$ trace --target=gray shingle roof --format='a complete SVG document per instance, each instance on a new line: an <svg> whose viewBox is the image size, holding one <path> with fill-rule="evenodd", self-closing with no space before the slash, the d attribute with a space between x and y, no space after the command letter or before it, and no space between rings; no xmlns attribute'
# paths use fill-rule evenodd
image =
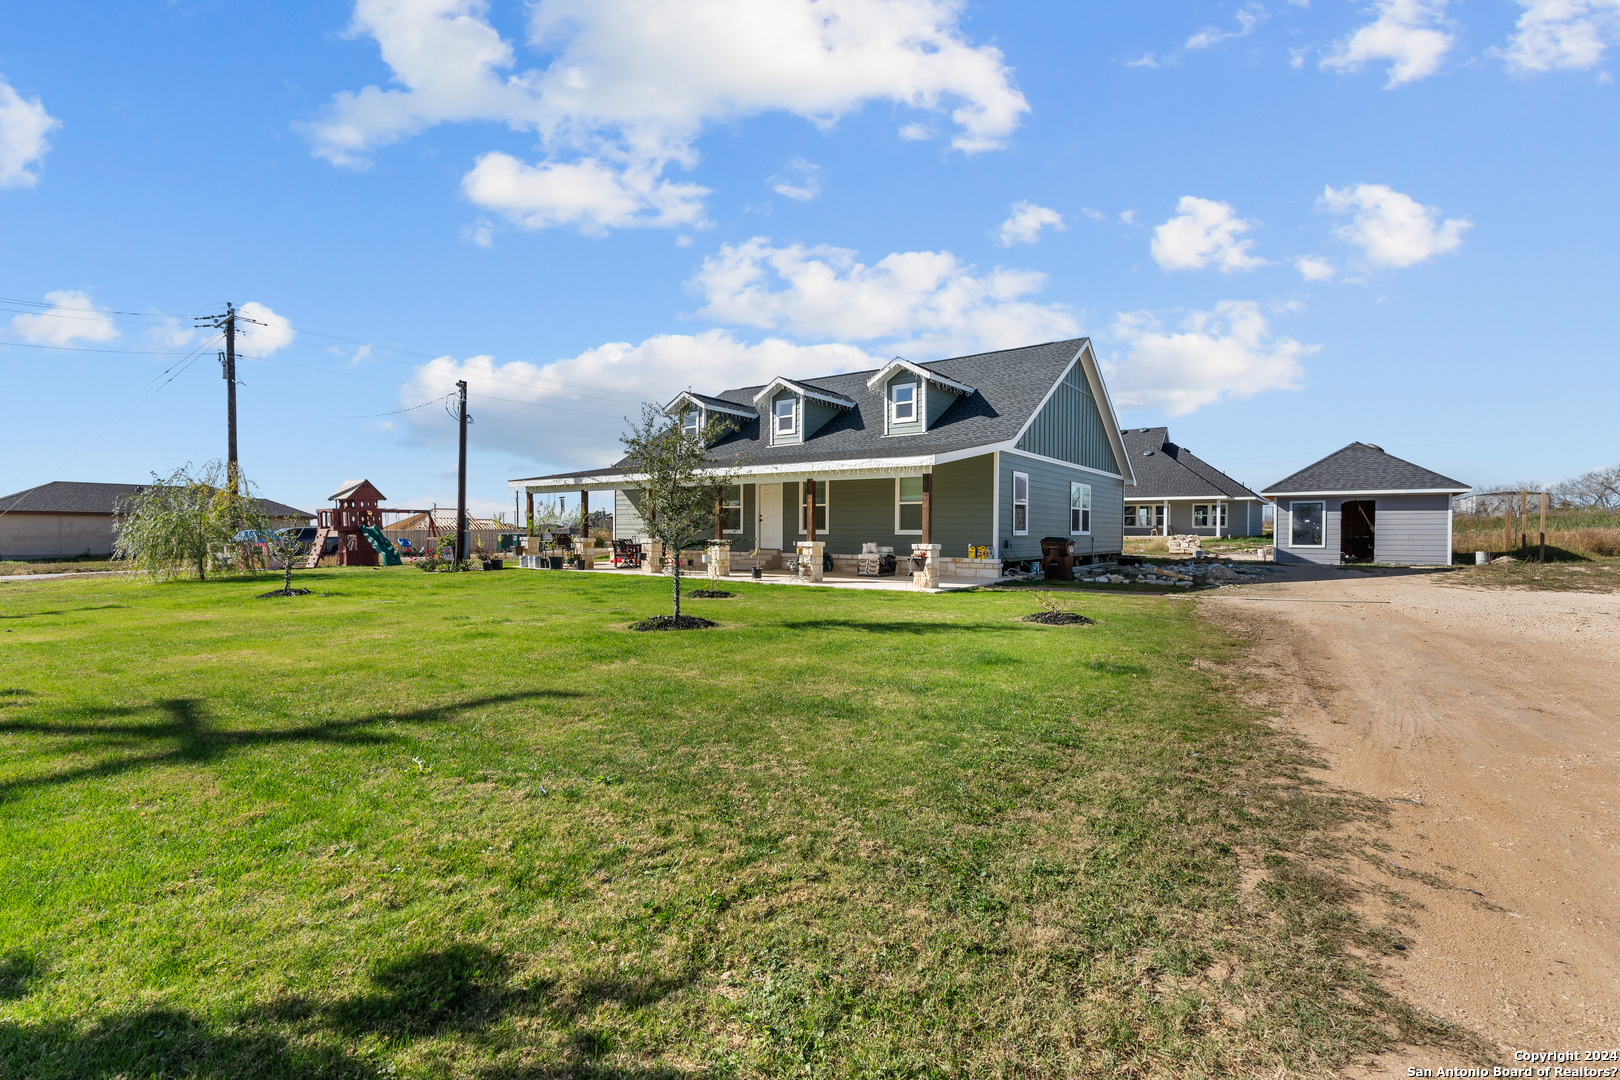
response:
<svg viewBox="0 0 1620 1080"><path fill-rule="evenodd" d="M1123 429L1121 435L1137 481L1136 486L1126 493L1128 500L1200 497L1219 498L1260 498L1253 491L1169 440L1167 427Z"/></svg>
<svg viewBox="0 0 1620 1080"><path fill-rule="evenodd" d="M1430 490L1466 492L1470 486L1389 454L1376 445L1355 442L1264 489L1264 493L1293 493Z"/></svg>
<svg viewBox="0 0 1620 1080"><path fill-rule="evenodd" d="M1015 437L1086 342L1082 338L937 361L920 365L975 388L975 394L957 398L926 433L901 437L883 436L883 394L864 385L877 369L792 381L854 402L854 407L838 414L803 444L771 446L765 421L766 402L756 406L753 399L769 382L722 392L718 398L753 411L757 417L710 449L710 459L727 462L742 452L751 465L932 455L1003 442ZM616 464L620 469L631 464L626 458Z"/></svg>
<svg viewBox="0 0 1620 1080"><path fill-rule="evenodd" d="M0 513L49 513L111 515L117 512L119 500L141 493L148 485L56 481L0 497ZM314 518L312 514L272 500L259 499L261 513L274 518Z"/></svg>

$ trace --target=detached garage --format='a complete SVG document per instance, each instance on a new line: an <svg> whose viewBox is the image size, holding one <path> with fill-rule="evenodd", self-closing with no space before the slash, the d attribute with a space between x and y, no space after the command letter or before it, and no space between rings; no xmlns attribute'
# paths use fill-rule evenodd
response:
<svg viewBox="0 0 1620 1080"><path fill-rule="evenodd" d="M1452 498L1468 491L1470 486L1389 454L1377 445L1355 442L1262 491L1275 505L1275 561L1327 564L1366 562L1411 565L1449 565L1452 560Z"/></svg>

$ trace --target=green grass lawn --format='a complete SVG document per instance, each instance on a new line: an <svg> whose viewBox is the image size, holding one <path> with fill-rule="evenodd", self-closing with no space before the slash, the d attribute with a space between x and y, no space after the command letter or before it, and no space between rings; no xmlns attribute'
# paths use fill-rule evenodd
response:
<svg viewBox="0 0 1620 1080"><path fill-rule="evenodd" d="M1437 1029L1378 990L1369 972L1398 942L1398 927L1358 922L1332 869L1343 833L1379 811L1312 785L1300 750L1273 733L1213 667L1231 647L1179 597L1075 596L1096 626L1054 629L1019 622L1032 598L1013 591L928 596L734 584L737 599L688 602L720 628L686 633L631 634L625 624L668 609L665 580L523 571L435 576L404 570L299 572L315 596L257 601L270 579L150 585L118 578L0 586L0 1074L9 1077L1212 1076L1329 1068L1392 1038L1435 1038Z"/></svg>

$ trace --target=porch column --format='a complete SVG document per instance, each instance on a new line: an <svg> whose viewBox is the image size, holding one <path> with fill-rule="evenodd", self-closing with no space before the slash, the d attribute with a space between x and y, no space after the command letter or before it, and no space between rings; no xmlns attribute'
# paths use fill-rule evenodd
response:
<svg viewBox="0 0 1620 1080"><path fill-rule="evenodd" d="M1168 536L1172 534L1171 517L1171 513L1168 500L1163 501L1164 515L1164 523L1162 535Z"/></svg>
<svg viewBox="0 0 1620 1080"><path fill-rule="evenodd" d="M527 495L526 508L525 531L527 535L533 535L534 517L534 495L531 490Z"/></svg>
<svg viewBox="0 0 1620 1080"><path fill-rule="evenodd" d="M932 545L932 471L923 473L922 480L922 507L921 535L920 539L922 545Z"/></svg>
<svg viewBox="0 0 1620 1080"><path fill-rule="evenodd" d="M805 481L805 500L806 538L807 542L814 543L816 538L815 517L814 513L815 507L816 482L813 477L807 477Z"/></svg>
<svg viewBox="0 0 1620 1080"><path fill-rule="evenodd" d="M714 513L714 541L718 542L724 540L722 516L722 493L717 491L715 498Z"/></svg>
<svg viewBox="0 0 1620 1080"><path fill-rule="evenodd" d="M1222 533L1220 521L1225 509L1225 504L1224 500L1219 500L1215 507L1216 516L1215 527L1215 538L1221 538Z"/></svg>
<svg viewBox="0 0 1620 1080"><path fill-rule="evenodd" d="M594 561L591 556L594 546L590 538L589 525L589 491L581 489L581 536L578 551L579 560L577 564L580 569L593 569Z"/></svg>

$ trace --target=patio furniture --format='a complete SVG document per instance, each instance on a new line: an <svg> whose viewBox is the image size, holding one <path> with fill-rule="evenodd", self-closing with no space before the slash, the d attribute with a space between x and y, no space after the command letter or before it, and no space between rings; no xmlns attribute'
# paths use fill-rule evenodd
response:
<svg viewBox="0 0 1620 1080"><path fill-rule="evenodd" d="M613 544L613 552L612 563L614 567L626 566L631 567L638 567L642 566L645 556L642 546L636 541L614 539Z"/></svg>

